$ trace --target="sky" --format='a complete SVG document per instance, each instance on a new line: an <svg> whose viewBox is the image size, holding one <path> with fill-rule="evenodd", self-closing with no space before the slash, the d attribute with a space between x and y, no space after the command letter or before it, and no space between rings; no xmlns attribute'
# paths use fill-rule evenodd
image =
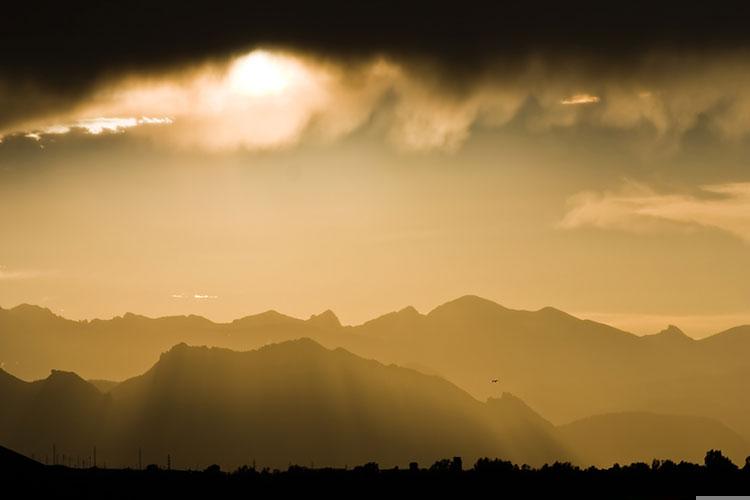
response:
<svg viewBox="0 0 750 500"><path fill-rule="evenodd" d="M198 3L135 3L125 11L113 3L76 2L36 12L15 5L0 43L0 307L37 303L69 318L113 317L129 311L147 315L200 314L222 322L271 308L300 318L332 308L346 325L411 305L423 312L463 294L477 294L513 308L538 309L548 305L645 335L675 324L696 338L750 321L750 63L745 12L718 2L710 12L677 3L559 6L465 3L460 8L389 2L353 7L342 2L253 4L220 2L211 10Z"/></svg>

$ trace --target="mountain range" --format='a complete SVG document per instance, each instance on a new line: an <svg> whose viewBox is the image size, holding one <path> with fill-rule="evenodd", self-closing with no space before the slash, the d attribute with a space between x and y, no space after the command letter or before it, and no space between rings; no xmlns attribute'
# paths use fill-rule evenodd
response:
<svg viewBox="0 0 750 500"><path fill-rule="evenodd" d="M682 415L712 419L735 430L746 439L750 436L750 397L744 383L750 379L750 326L739 327L696 341L672 326L655 335L639 336L596 322L579 319L553 308L530 311L512 310L480 297L465 296L440 306L424 315L410 306L356 326L342 326L331 310L304 320L271 311L225 323L215 323L199 316L178 316L153 319L131 314L109 320L70 321L42 308L26 305L0 310L0 360L7 371L27 380L43 377L53 368L75 372L104 388L148 369L159 354L180 343L214 346L237 350L255 349L264 345L307 337L330 349L341 348L359 356L405 367L444 378L480 400L512 392L557 426L596 415L621 413Z"/></svg>
<svg viewBox="0 0 750 500"><path fill-rule="evenodd" d="M90 455L97 445L100 459L120 466L133 465L140 447L145 461L163 463L169 453L173 466L200 467L211 461L230 468L253 461L270 467L286 467L289 463L345 466L375 461L381 464L405 465L412 461L430 463L447 456L501 456L537 465L556 458L574 458L552 434L552 426L515 398L509 396L483 404L444 379L358 357L342 349L328 350L307 338L242 352L180 344L161 355L157 363L142 375L126 380L104 393L72 372L53 371L46 379L27 383L0 371L0 399L7 402L0 410L0 443L30 456L49 454L53 443L59 457L66 452L68 458Z"/></svg>
<svg viewBox="0 0 750 500"><path fill-rule="evenodd" d="M556 428L517 397L507 394L481 402L443 378L362 358L340 348L329 350L310 339L299 339L244 352L179 344L162 354L157 362L141 375L123 381L104 392L72 372L54 371L44 379L28 383L0 370L0 400L8 403L0 407L0 444L47 462L75 464L98 450L99 463L117 467L137 466L139 449L142 462L198 469L215 462L227 469L250 463L282 468L290 464L345 466L374 461L386 466L404 466L413 461L428 464L445 457L462 456L468 464L485 455L535 465L560 461L604 465L627 459L649 460L654 457L699 460L708 448L720 448L737 461L743 459L749 448L742 438L718 422L703 418L645 415L603 415ZM616 445L623 441L630 444L625 450Z"/></svg>

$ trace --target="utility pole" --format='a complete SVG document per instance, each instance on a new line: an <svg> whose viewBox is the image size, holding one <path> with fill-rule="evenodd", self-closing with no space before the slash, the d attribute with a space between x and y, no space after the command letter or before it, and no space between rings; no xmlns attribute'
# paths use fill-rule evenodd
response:
<svg viewBox="0 0 750 500"><path fill-rule="evenodd" d="M53 465L57 465L57 459L56 448L56 444L53 443L52 449L53 453Z"/></svg>
<svg viewBox="0 0 750 500"><path fill-rule="evenodd" d="M167 456L167 470L171 470L171 456L169 453Z"/></svg>
<svg viewBox="0 0 750 500"><path fill-rule="evenodd" d="M97 464L97 450L95 445L93 448L93 467L96 468Z"/></svg>
<svg viewBox="0 0 750 500"><path fill-rule="evenodd" d="M141 470L143 469L142 464L142 450L139 446L138 453L138 466L139 470Z"/></svg>

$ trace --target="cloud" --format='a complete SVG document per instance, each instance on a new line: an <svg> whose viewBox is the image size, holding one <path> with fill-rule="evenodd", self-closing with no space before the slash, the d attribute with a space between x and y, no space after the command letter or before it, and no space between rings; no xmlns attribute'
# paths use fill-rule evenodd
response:
<svg viewBox="0 0 750 500"><path fill-rule="evenodd" d="M176 293L170 295L171 298L176 299L190 299L190 298L198 300L212 300L220 298L218 295L212 295L200 293L191 294Z"/></svg>
<svg viewBox="0 0 750 500"><path fill-rule="evenodd" d="M0 130L6 136L20 135L39 141L48 136L65 134L76 128L97 136L104 131L118 132L146 125L159 124L170 126L144 131L161 142L180 148L198 148L206 150L265 149L291 146L306 138L325 141L333 141L359 128L378 112L384 101L390 99L386 135L397 147L412 150L455 150L467 139L470 129L484 109L492 114L487 122L499 123L509 120L522 102L523 95L502 89L480 88L465 96L448 97L442 88L428 85L424 79L385 59L377 58L354 65L343 66L278 51L257 50L222 64L211 64L157 78L129 78L98 90L82 105L68 113L18 124L12 129ZM90 116L142 116L138 118L89 118Z"/></svg>
<svg viewBox="0 0 750 500"><path fill-rule="evenodd" d="M39 7L29 2L12 2L3 8L3 22L14 29L0 30L0 136L23 130L36 139L40 128L100 117L164 116L180 122L179 133L163 134L175 143L215 148L238 147L261 148L295 144L312 123L325 122L327 137L339 137L367 122L375 107L395 94L400 104L386 135L401 148L456 150L468 137L474 124L495 123L491 108L498 95L519 94L541 103L542 115L531 123L533 129L573 125L588 121L613 128L652 124L660 134L689 129L701 113L712 112L712 126L726 135L743 135L750 127L747 52L750 46L747 15L728 2L713 2L710 8L667 1L635 9L631 2L586 2L574 9L562 1L541 7L535 2L469 2L456 5L417 0L409 2L382 2L366 8L344 0L273 2L221 2L220 9L196 2L138 2L125 10L117 3L76 0ZM331 79L311 85L309 93L279 92L297 98L301 109L295 114L277 100L262 106L202 92L206 87L182 77L197 68L208 69L200 77L205 84L221 70L217 66L243 58L251 73L279 54L294 54L296 59L324 61ZM363 88L362 67L375 60L386 61L413 82L420 81L424 88L414 93L401 77L388 83L378 77ZM286 88L287 73L274 64L265 78L245 85L242 77L231 79L247 99L273 88ZM136 94L168 97L164 104L152 98L152 106L131 106L123 100ZM600 98L598 106L582 106L576 95ZM713 115L715 106L733 100L732 108ZM437 101L442 105L431 111L421 104ZM220 120L214 107L229 106ZM423 84L437 81L451 92ZM256 49L264 47L275 56L258 55ZM239 124L246 128L243 136L235 133ZM449 95L458 87L463 95ZM494 91L486 92L488 78Z"/></svg>
<svg viewBox="0 0 750 500"><path fill-rule="evenodd" d="M24 269L12 270L6 267L7 266L0 265L0 281L22 280L33 279L48 274L43 271L38 270Z"/></svg>
<svg viewBox="0 0 750 500"><path fill-rule="evenodd" d="M0 136L22 136L39 141L77 129L94 136L107 131L147 135L159 143L178 148L195 148L212 151L244 149L255 150L291 147L304 141L333 142L365 126L379 127L383 137L397 148L410 151L457 151L469 138L475 128L499 129L518 117L516 124L534 133L582 125L616 130L649 129L653 133L640 136L669 151L677 148L684 134L700 124L708 131L730 141L743 140L750 132L750 64L744 52L713 58L705 56L674 58L665 53L644 57L629 75L598 74L584 61L573 60L563 67L547 60L530 60L506 73L498 66L476 74L471 80L453 86L440 78L440 69L424 64L412 64L382 56L345 62L271 49L259 49L224 60L205 63L157 74L133 75L107 81L92 89L76 106L64 111L52 105L48 115L16 119L0 129ZM0 104L5 100L0 86Z"/></svg>
<svg viewBox="0 0 750 500"><path fill-rule="evenodd" d="M481 64L501 59L511 64L532 54L542 54L552 59L583 53L597 58L601 72L615 67L627 74L635 57L662 47L679 47L682 54L712 47L723 49L749 46L747 13L736 7L735 2L713 2L709 10L704 5L670 1L633 4L625 1L576 3L575 9L565 2L466 2L459 5L425 0L379 2L366 7L344 0L267 2L222 1L220 7L198 2L164 0L157 5L139 1L124 10L120 5L87 0L53 3L42 9L32 3L14 1L3 8L3 21L12 28L0 32L0 73L21 84L28 82L76 97L105 75L202 62L210 58L221 58L262 45L297 50L310 50L327 57L346 59L381 55L404 60L422 57L438 60L449 68L454 80L463 78Z"/></svg>
<svg viewBox="0 0 750 500"><path fill-rule="evenodd" d="M631 182L618 192L586 192L578 194L569 200L570 208L558 226L564 229L574 229L584 227L594 227L602 229L616 229L637 232L663 230L666 224L692 229L699 227L719 229L750 244L750 183L733 183L702 186L697 194L665 194L643 185Z"/></svg>
<svg viewBox="0 0 750 500"><path fill-rule="evenodd" d="M576 94L571 96L563 98L560 102L566 105L571 105L592 104L597 103L601 100L598 96L587 94Z"/></svg>
<svg viewBox="0 0 750 500"><path fill-rule="evenodd" d="M128 129L143 125L164 125L173 123L172 119L168 117L144 117L139 118L133 117L103 117L79 119L70 123L61 123L49 125L43 128L21 131L14 131L7 135L21 134L25 137L39 141L49 136L56 135L63 135L75 130L80 130L87 134L94 135L99 135L105 132L112 133L120 133Z"/></svg>

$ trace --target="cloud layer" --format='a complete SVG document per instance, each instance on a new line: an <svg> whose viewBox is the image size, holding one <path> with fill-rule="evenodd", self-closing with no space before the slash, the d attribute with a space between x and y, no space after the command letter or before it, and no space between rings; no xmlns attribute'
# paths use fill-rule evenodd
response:
<svg viewBox="0 0 750 500"><path fill-rule="evenodd" d="M574 229L584 227L593 227L603 229L614 229L638 232L661 230L668 224L684 229L693 229L701 227L719 229L750 243L750 183L737 183L703 186L699 192L694 194L670 194L660 193L644 185L629 183L621 191L600 193L588 192L578 194L570 200L570 209L560 223L562 229Z"/></svg>
<svg viewBox="0 0 750 500"><path fill-rule="evenodd" d="M95 135L106 131L144 133L173 146L213 150L278 148L293 145L305 140L334 141L366 125L377 127L391 143L402 149L455 151L468 140L474 128L498 128L513 122L533 132L583 125L616 130L645 129L654 144L667 150L677 148L687 132L700 126L723 140L742 141L750 132L750 64L745 54L674 58L665 53L643 58L628 77L595 72L585 62L573 61L563 67L549 61L533 59L505 74L502 67L490 68L457 87L438 77L444 74L431 65L407 65L386 57L367 58L345 64L284 51L256 50L227 60L188 67L165 73L135 75L106 82L92 90L78 105L62 113L52 106L47 114L18 119L0 129L0 136L23 135L37 140L79 129ZM164 127L139 127L156 124Z"/></svg>

